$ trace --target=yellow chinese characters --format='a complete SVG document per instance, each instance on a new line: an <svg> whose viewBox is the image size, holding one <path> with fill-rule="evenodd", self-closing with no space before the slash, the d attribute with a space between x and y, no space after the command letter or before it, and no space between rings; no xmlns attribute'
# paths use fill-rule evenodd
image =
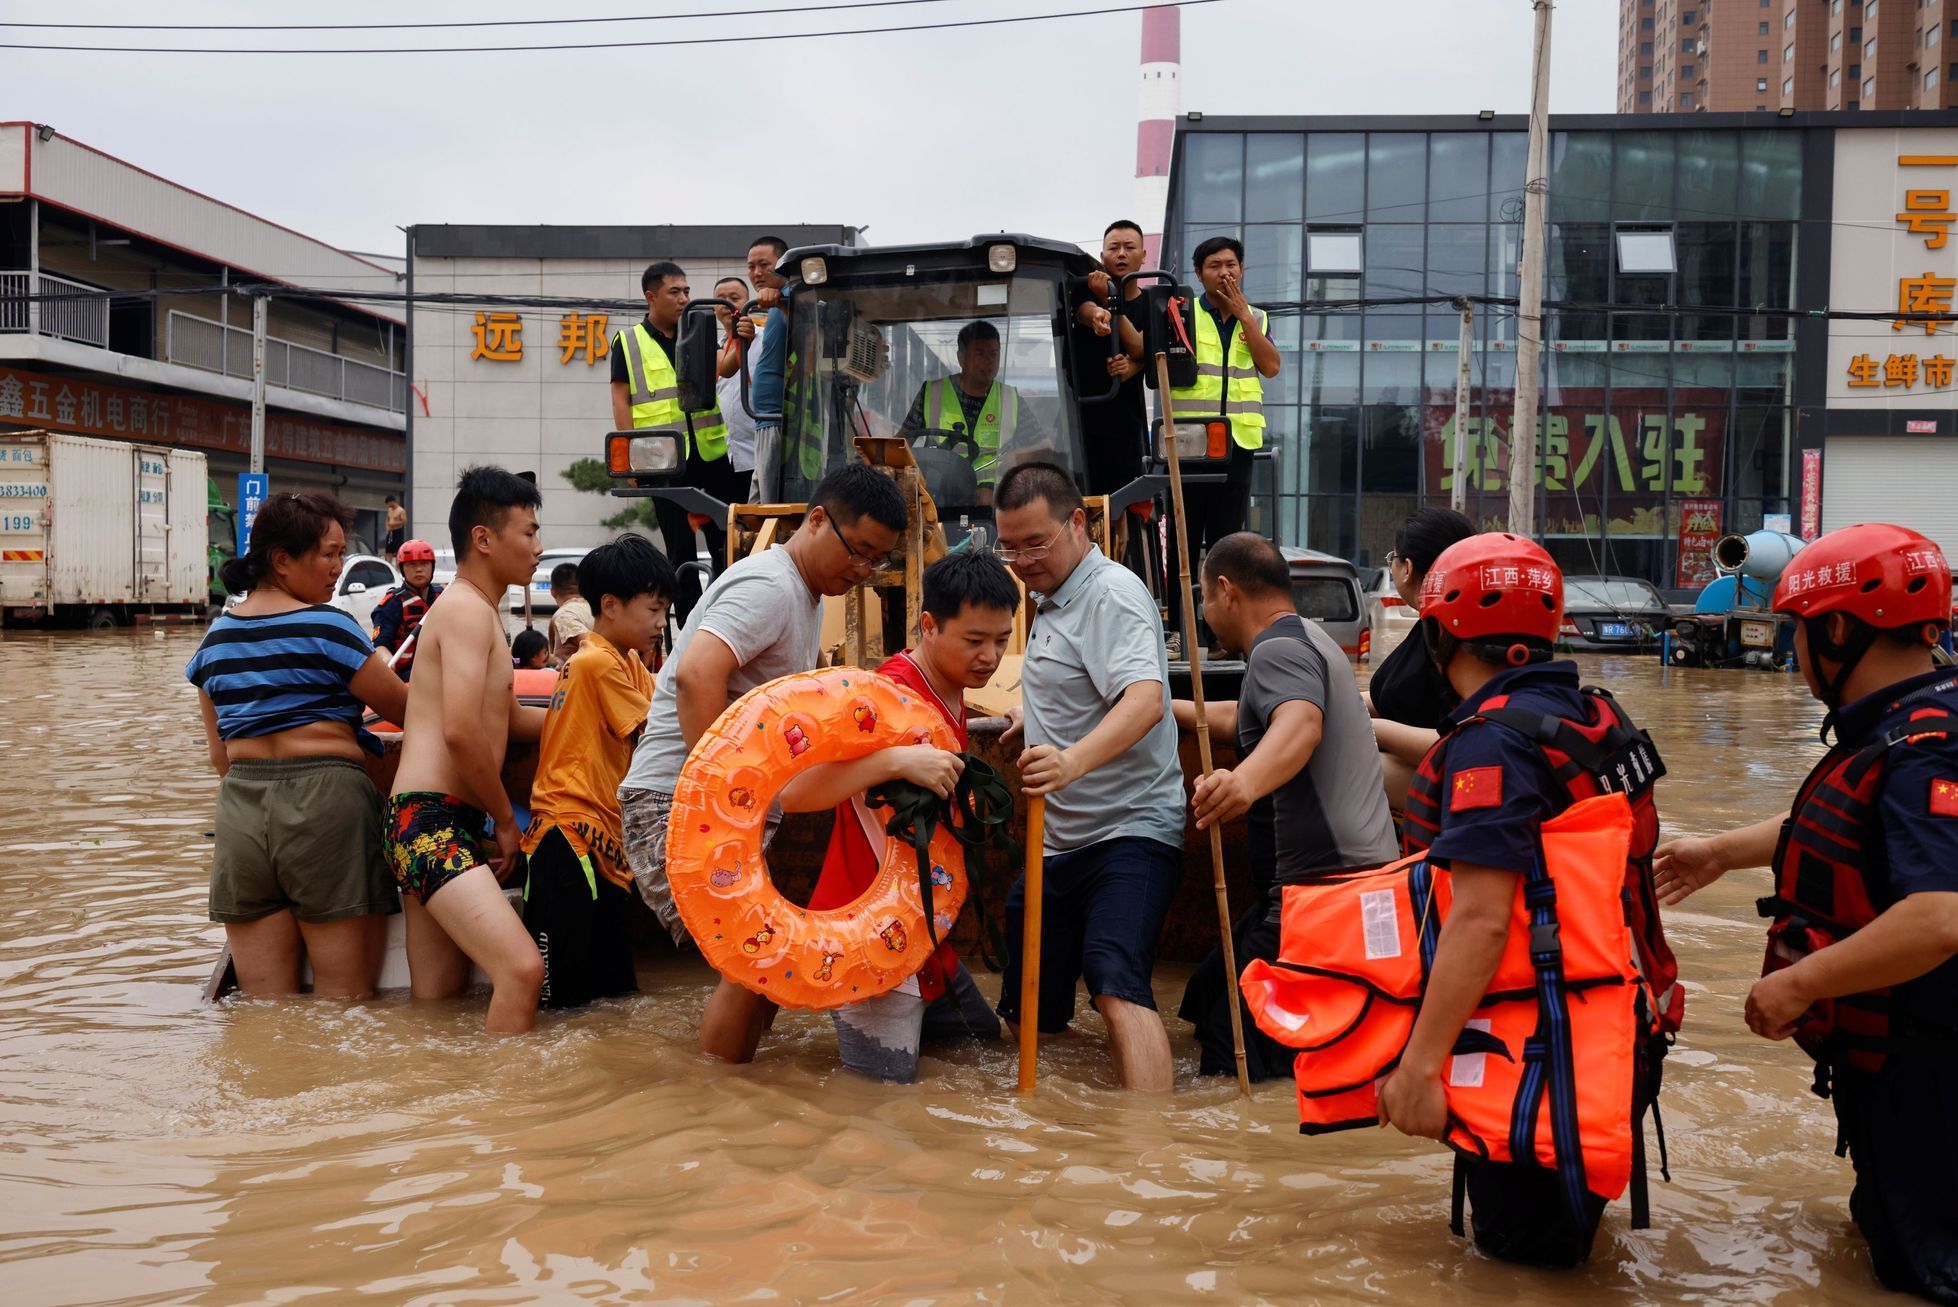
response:
<svg viewBox="0 0 1958 1307"><path fill-rule="evenodd" d="M1920 381L1926 388L1941 389L1952 385L1958 360L1940 354L1921 357L1915 354L1887 355L1880 364L1869 354L1858 354L1849 361L1847 368L1849 388L1916 388Z"/></svg>
<svg viewBox="0 0 1958 1307"><path fill-rule="evenodd" d="M609 315L601 313L589 314L570 312L561 317L559 344L562 364L568 364L581 353L587 366L591 366L610 352L607 331Z"/></svg>
<svg viewBox="0 0 1958 1307"><path fill-rule="evenodd" d="M500 362L516 362L522 359L522 320L519 314L512 312L479 312L475 313L471 331L475 342L470 355L471 360L483 359Z"/></svg>

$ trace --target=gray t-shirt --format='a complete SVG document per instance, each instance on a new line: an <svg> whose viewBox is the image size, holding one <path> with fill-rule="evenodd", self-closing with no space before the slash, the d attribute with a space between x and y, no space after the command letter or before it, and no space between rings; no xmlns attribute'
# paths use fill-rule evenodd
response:
<svg viewBox="0 0 1958 1307"><path fill-rule="evenodd" d="M1349 665L1338 645L1318 624L1290 614L1273 623L1252 642L1235 717L1240 757L1247 757L1265 737L1274 713L1287 702L1303 701L1318 707L1324 717L1321 738L1305 767L1272 794L1255 802L1248 815L1252 881L1261 890L1273 882L1292 883L1341 868L1378 866L1394 859L1398 853L1372 726Z"/></svg>
<svg viewBox="0 0 1958 1307"><path fill-rule="evenodd" d="M729 704L752 689L780 677L814 669L818 662L821 622L821 598L807 586L786 547L775 547L738 561L714 580L695 607L657 679L646 725L621 788L672 793L688 751L678 720L675 678L680 659L698 632L704 629L725 642L739 662L727 682Z"/></svg>
<svg viewBox="0 0 1958 1307"><path fill-rule="evenodd" d="M1109 763L1047 798L1044 849L1054 855L1120 837L1146 837L1179 849L1183 841L1185 798L1178 752L1178 734L1171 711L1160 611L1141 581L1093 547L1052 596L1041 596L1021 674L1026 743L1070 748L1097 727L1131 684L1154 680L1161 688L1164 716L1136 745Z"/></svg>

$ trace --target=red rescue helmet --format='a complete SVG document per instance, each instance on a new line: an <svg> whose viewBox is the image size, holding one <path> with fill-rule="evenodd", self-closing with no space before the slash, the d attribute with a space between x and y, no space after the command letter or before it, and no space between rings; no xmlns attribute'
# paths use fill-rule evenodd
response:
<svg viewBox="0 0 1958 1307"><path fill-rule="evenodd" d="M1912 529L1881 523L1864 523L1830 532L1798 552L1783 572L1774 590L1773 609L1805 620L1840 611L1882 631L1924 624L1941 628L1952 620L1952 579L1948 564L1938 544ZM1927 633L1927 643L1935 642L1935 631Z"/></svg>
<svg viewBox="0 0 1958 1307"><path fill-rule="evenodd" d="M1493 642L1502 637L1527 637L1553 645L1559 634L1563 611L1563 579L1560 569L1541 546L1518 535L1490 532L1460 540L1440 554L1426 573L1421 593L1420 616L1424 623L1432 620L1438 633L1466 643ZM1510 662L1529 661L1526 650L1520 657L1512 650Z"/></svg>
<svg viewBox="0 0 1958 1307"><path fill-rule="evenodd" d="M435 562L435 550L427 541L417 538L405 541L396 552L397 561L401 563L418 562Z"/></svg>

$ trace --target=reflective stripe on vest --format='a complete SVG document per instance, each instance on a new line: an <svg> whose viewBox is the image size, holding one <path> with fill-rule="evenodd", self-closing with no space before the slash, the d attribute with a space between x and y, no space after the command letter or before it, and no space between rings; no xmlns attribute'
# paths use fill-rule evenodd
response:
<svg viewBox="0 0 1958 1307"><path fill-rule="evenodd" d="M677 376L670 357L642 322L620 332L613 344L622 350L628 374L630 414L633 428L667 430L679 437L683 459L695 447L704 461L722 458L726 456L726 427L716 404L688 413L681 411Z"/></svg>
<svg viewBox="0 0 1958 1307"><path fill-rule="evenodd" d="M1263 447L1265 425L1262 380L1239 323L1233 322L1228 354L1212 315L1199 302L1195 316L1196 333L1195 346L1197 381L1190 387L1176 388L1171 391L1171 411L1176 420L1206 419L1220 415L1229 419L1234 442L1242 448L1254 450ZM1268 330L1268 314L1255 308L1261 330Z"/></svg>
<svg viewBox="0 0 1958 1307"><path fill-rule="evenodd" d="M943 430L968 427L974 446L972 465L981 488L994 486L998 479L998 454L1002 441L1011 439L1017 426L1019 395L1015 389L993 382L982 406L976 424L968 424L956 380L944 378L925 386L924 422L927 427Z"/></svg>

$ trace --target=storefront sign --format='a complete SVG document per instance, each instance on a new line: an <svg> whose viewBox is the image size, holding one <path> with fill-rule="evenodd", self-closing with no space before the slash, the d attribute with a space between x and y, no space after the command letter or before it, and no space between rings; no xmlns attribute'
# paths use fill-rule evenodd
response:
<svg viewBox="0 0 1958 1307"><path fill-rule="evenodd" d="M1958 129L1912 126L1894 128L1845 128L1834 134L1833 204L1828 303L1833 308L1863 311L1870 317L1829 321L1829 408L1910 408L1933 396L1941 403L1958 394L1958 348L1953 348L1951 315L1958 304L1958 243L1950 239L1958 218Z"/></svg>
<svg viewBox="0 0 1958 1307"><path fill-rule="evenodd" d="M0 420L74 433L247 454L250 450L251 411L249 406L179 394L130 390L77 376L45 375L9 365L0 365ZM405 470L405 448L402 434L377 432L278 413L266 414L265 450L267 457L399 473Z"/></svg>
<svg viewBox="0 0 1958 1307"><path fill-rule="evenodd" d="M1821 534L1821 480L1822 450L1808 449L1802 452L1801 496L1800 501L1801 523L1801 538L1805 541L1813 541Z"/></svg>
<svg viewBox="0 0 1958 1307"><path fill-rule="evenodd" d="M1696 588L1708 584L1719 575L1713 560L1713 548L1722 534L1723 503L1719 500L1689 500L1680 502L1680 527L1676 585L1681 588Z"/></svg>
<svg viewBox="0 0 1958 1307"><path fill-rule="evenodd" d="M472 343L469 355L470 360L496 363L518 363L524 359L523 317L517 312L488 312L478 311L470 328ZM581 362L590 368L610 354L609 313L565 312L560 318L557 344L561 366Z"/></svg>
<svg viewBox="0 0 1958 1307"><path fill-rule="evenodd" d="M1936 420L1911 419L1906 421L1905 425L1907 434L1935 434L1939 428Z"/></svg>

